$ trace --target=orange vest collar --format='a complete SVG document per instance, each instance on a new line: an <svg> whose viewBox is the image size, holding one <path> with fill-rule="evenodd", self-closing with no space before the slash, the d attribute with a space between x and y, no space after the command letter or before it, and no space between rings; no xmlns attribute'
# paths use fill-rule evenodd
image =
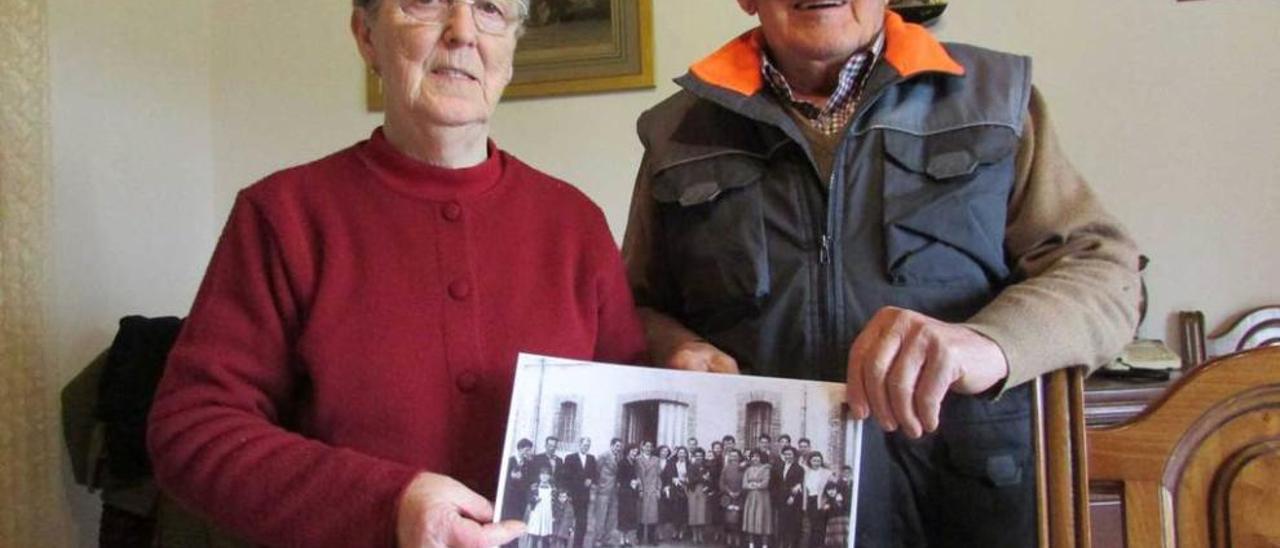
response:
<svg viewBox="0 0 1280 548"><path fill-rule="evenodd" d="M741 35L729 42L714 53L691 66L690 71L704 82L733 91L745 96L752 96L764 86L762 70L760 29L756 28Z"/></svg>
<svg viewBox="0 0 1280 548"><path fill-rule="evenodd" d="M764 85L761 62L762 39L760 29L756 28L737 37L712 54L691 66L690 72L704 82L747 96L757 93ZM925 29L919 25L905 23L899 15L891 11L886 11L884 28L886 35L884 60L905 77L923 72L934 71L963 76L965 69L953 59L949 55L938 41Z"/></svg>
<svg viewBox="0 0 1280 548"><path fill-rule="evenodd" d="M943 46L921 25L905 23L900 15L890 10L886 12L884 31L886 36L884 57L885 61L895 68L904 78L923 72L942 72L958 76L965 75L965 69L948 54Z"/></svg>

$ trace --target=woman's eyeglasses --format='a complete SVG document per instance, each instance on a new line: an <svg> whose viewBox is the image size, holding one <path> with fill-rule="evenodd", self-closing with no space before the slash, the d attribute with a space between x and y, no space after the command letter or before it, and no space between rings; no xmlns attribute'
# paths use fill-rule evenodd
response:
<svg viewBox="0 0 1280 548"><path fill-rule="evenodd" d="M426 24L435 25L444 24L450 16L450 10L457 4L464 4L471 9L477 30L484 33L494 35L503 35L519 22L520 15L516 0L399 0L401 11L409 17Z"/></svg>

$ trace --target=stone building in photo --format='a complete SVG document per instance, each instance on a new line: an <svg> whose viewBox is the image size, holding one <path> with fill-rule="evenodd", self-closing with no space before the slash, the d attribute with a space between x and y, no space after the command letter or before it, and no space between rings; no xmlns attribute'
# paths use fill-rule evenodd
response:
<svg viewBox="0 0 1280 548"><path fill-rule="evenodd" d="M754 377L681 372L648 368L550 363L522 370L512 412L515 433L508 442L509 454L519 438L528 438L540 452L548 435L558 437L560 455L576 451L580 437L592 438L591 452L597 454L607 450L609 440L616 437L629 444L651 441L656 445L681 446L692 436L704 450L727 434L736 437L738 449L754 448L761 433L776 439L783 434L790 435L793 446L801 438L811 439L812 449L822 452L829 467L838 467L846 462L846 437L851 428L844 400L844 385Z"/></svg>

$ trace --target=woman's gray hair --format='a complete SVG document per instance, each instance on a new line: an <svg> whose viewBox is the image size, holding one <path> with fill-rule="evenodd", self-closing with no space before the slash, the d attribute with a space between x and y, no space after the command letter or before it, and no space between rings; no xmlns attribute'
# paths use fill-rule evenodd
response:
<svg viewBox="0 0 1280 548"><path fill-rule="evenodd" d="M514 0L517 8L518 19L522 28L530 13L529 0ZM364 10L368 13L375 13L382 0L353 0L353 6Z"/></svg>

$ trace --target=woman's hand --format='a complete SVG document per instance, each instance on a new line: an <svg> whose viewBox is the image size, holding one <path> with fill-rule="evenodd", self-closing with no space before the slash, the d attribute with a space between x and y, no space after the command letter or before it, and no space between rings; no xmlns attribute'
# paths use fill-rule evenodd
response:
<svg viewBox="0 0 1280 548"><path fill-rule="evenodd" d="M494 518L493 506L485 499L455 480L446 476L424 472L415 477L400 497L396 530L398 546L402 548L445 547L466 547L485 548L502 545L523 534L524 526L521 522L510 520L496 524L488 523Z"/></svg>
<svg viewBox="0 0 1280 548"><path fill-rule="evenodd" d="M664 364L669 368L693 371L735 374L739 373L738 365L735 359L711 344L701 340L683 342L675 348Z"/></svg>

